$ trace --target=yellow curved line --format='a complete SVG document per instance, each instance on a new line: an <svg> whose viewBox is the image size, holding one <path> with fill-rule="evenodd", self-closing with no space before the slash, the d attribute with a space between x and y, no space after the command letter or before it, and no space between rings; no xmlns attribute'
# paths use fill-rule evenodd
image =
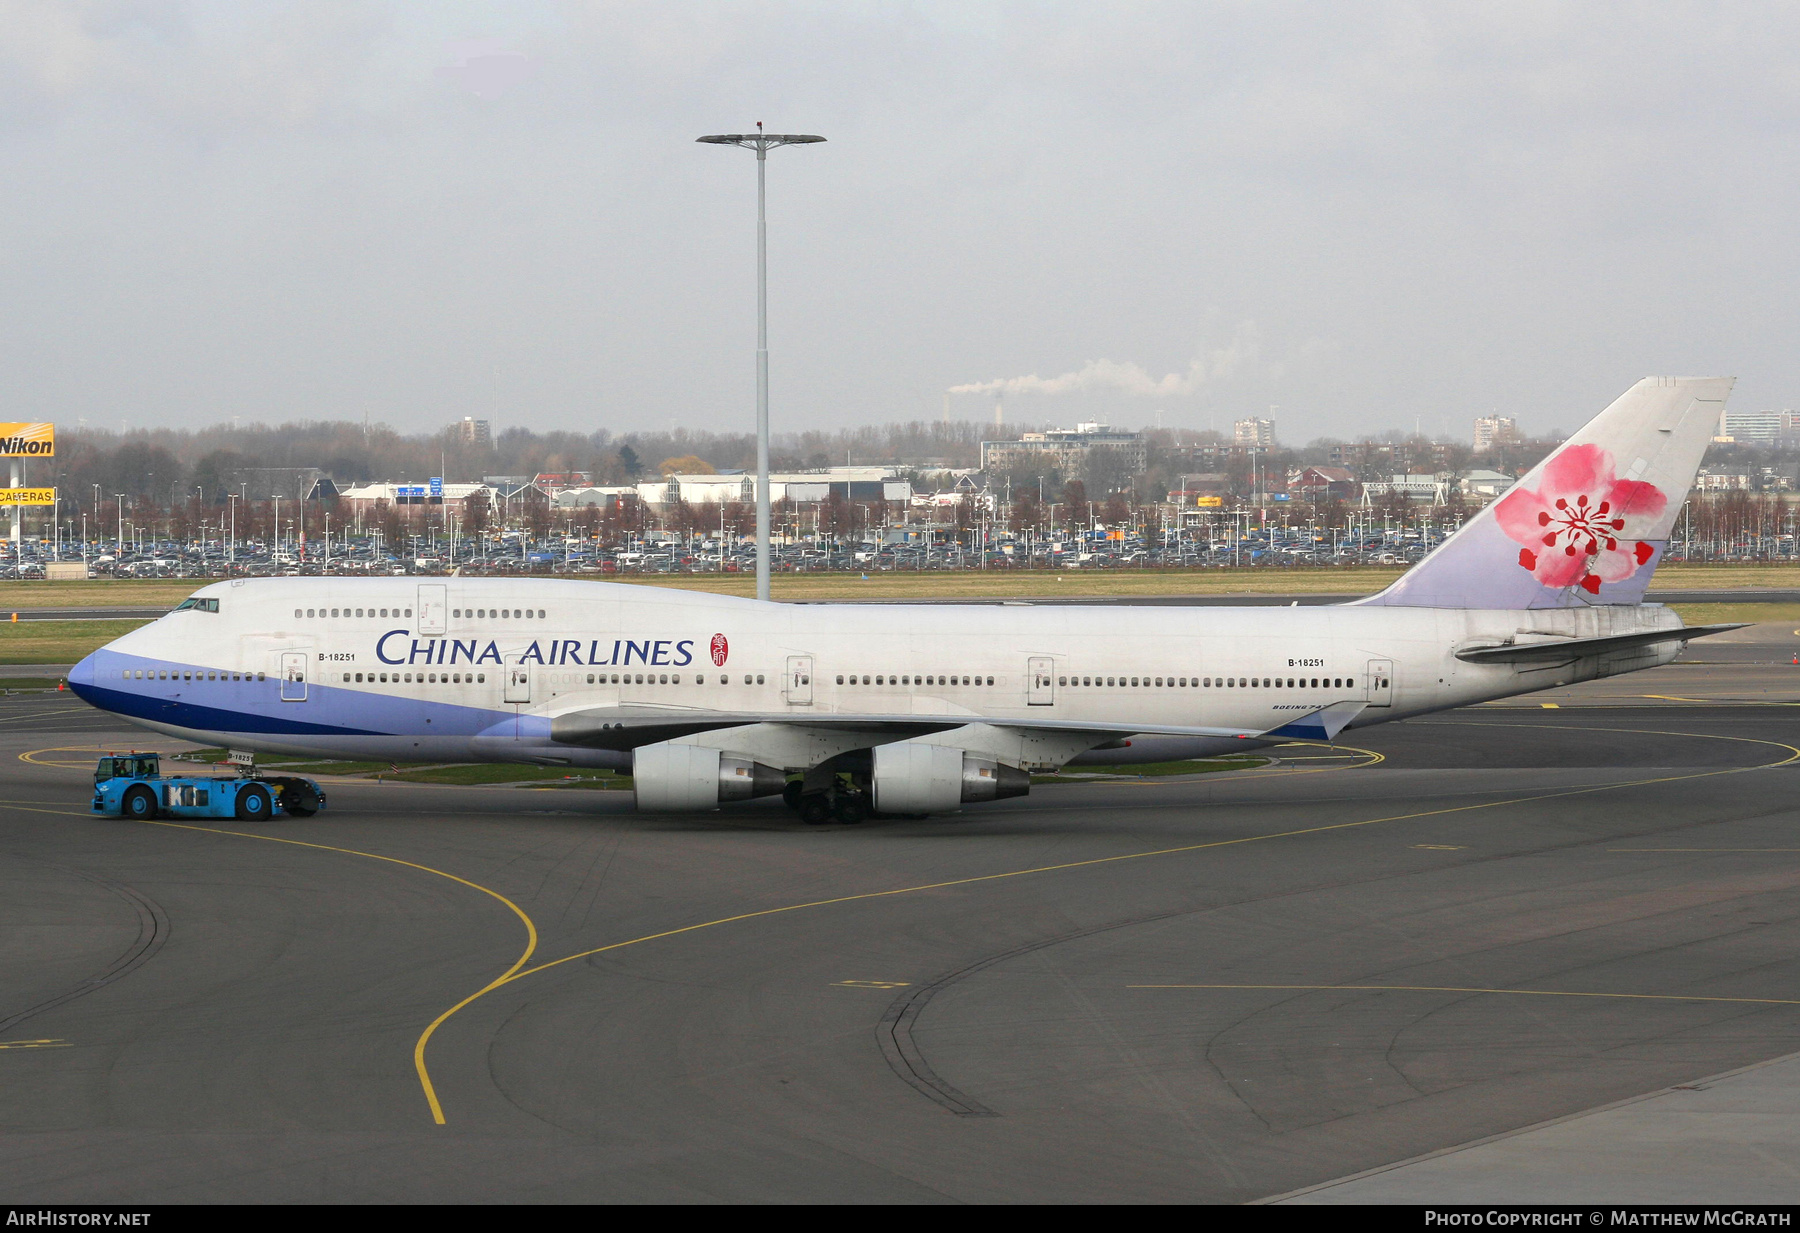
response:
<svg viewBox="0 0 1800 1233"><path fill-rule="evenodd" d="M117 751L120 746L116 743L109 745L99 745L56 747L48 747L24 752L18 755L18 760L37 765L64 768L86 765L86 762L74 763L59 761L46 761L39 759L36 755L51 753L90 753L100 751ZM144 749L140 750L134 748L131 752L160 753L160 751Z"/></svg>
<svg viewBox="0 0 1800 1233"><path fill-rule="evenodd" d="M1330 991L1334 990L1440 992L1590 998L1782 1005L1800 1005L1800 999L1724 997L1520 989L1394 985L1330 984L1311 985L1304 984L1143 984L1125 986L1131 989L1198 990Z"/></svg>
<svg viewBox="0 0 1800 1233"><path fill-rule="evenodd" d="M446 1125L446 1119L425 1061L426 1044L437 1028L459 1009L513 978L531 958L538 944L538 933L532 919L513 901L495 890L448 872L399 858L328 845L238 831L151 820L150 824L207 833L258 839L364 857L416 869L442 877L487 894L509 908L526 927L527 943L519 958L502 974L434 1019L417 1041L413 1052L415 1069L435 1124Z"/></svg>
<svg viewBox="0 0 1800 1233"><path fill-rule="evenodd" d="M414 1047L414 1066L435 1124L446 1125L446 1119L425 1061L425 1046L436 1029L455 1012L486 993L513 978L535 953L539 939L534 922L515 902L497 891L452 873L395 857L329 845L274 836L147 819L135 819L146 824L211 834L256 839L362 857L415 869L448 879L486 894L503 904L518 917L526 929L527 943L519 958L501 975L433 1020ZM0 808L86 818L93 818L92 814L0 803Z"/></svg>

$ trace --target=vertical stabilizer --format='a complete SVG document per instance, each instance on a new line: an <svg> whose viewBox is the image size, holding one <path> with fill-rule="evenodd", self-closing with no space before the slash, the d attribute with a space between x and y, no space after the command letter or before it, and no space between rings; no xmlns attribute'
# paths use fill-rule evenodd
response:
<svg viewBox="0 0 1800 1233"><path fill-rule="evenodd" d="M1390 606L1505 609L1559 608L1640 604L1719 419L1734 379L1654 377L1640 381L1392 586L1361 603Z"/></svg>

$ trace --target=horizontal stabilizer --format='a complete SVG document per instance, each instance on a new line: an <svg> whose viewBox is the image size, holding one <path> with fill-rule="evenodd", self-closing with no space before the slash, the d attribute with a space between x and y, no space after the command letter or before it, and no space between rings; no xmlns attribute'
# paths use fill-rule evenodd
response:
<svg viewBox="0 0 1800 1233"><path fill-rule="evenodd" d="M1262 734L1265 736L1282 737L1330 742L1367 707L1366 701L1339 701Z"/></svg>
<svg viewBox="0 0 1800 1233"><path fill-rule="evenodd" d="M1593 638L1554 639L1468 648L1456 652L1456 658L1468 663L1534 663L1559 662L1673 641L1683 641L1746 627L1746 623L1724 623Z"/></svg>

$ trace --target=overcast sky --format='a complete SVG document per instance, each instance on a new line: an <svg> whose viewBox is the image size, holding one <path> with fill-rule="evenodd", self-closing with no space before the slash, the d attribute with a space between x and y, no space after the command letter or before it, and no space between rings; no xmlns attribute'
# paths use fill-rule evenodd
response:
<svg viewBox="0 0 1800 1233"><path fill-rule="evenodd" d="M1469 417L1496 408L1533 430L1574 427L1643 374L1739 375L1734 407L1800 406L1800 143L1800 8L1785 4L773 3L310 3L0 0L0 418L140 426L367 415L413 432L472 414L504 427L744 429L753 420L754 155L692 139L753 126L826 135L829 144L774 152L769 163L772 384L776 430L941 416L948 389L956 418L991 418L997 386L1010 419L1227 427L1237 415L1273 413L1286 441L1404 427L1467 435Z"/></svg>

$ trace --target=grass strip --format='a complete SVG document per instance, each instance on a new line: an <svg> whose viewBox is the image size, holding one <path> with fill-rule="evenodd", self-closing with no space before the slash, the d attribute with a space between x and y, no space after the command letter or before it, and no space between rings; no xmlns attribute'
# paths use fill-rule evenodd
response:
<svg viewBox="0 0 1800 1233"><path fill-rule="evenodd" d="M121 620L35 621L24 622L0 621L0 664L63 664L74 663L106 644L148 623L140 619Z"/></svg>

